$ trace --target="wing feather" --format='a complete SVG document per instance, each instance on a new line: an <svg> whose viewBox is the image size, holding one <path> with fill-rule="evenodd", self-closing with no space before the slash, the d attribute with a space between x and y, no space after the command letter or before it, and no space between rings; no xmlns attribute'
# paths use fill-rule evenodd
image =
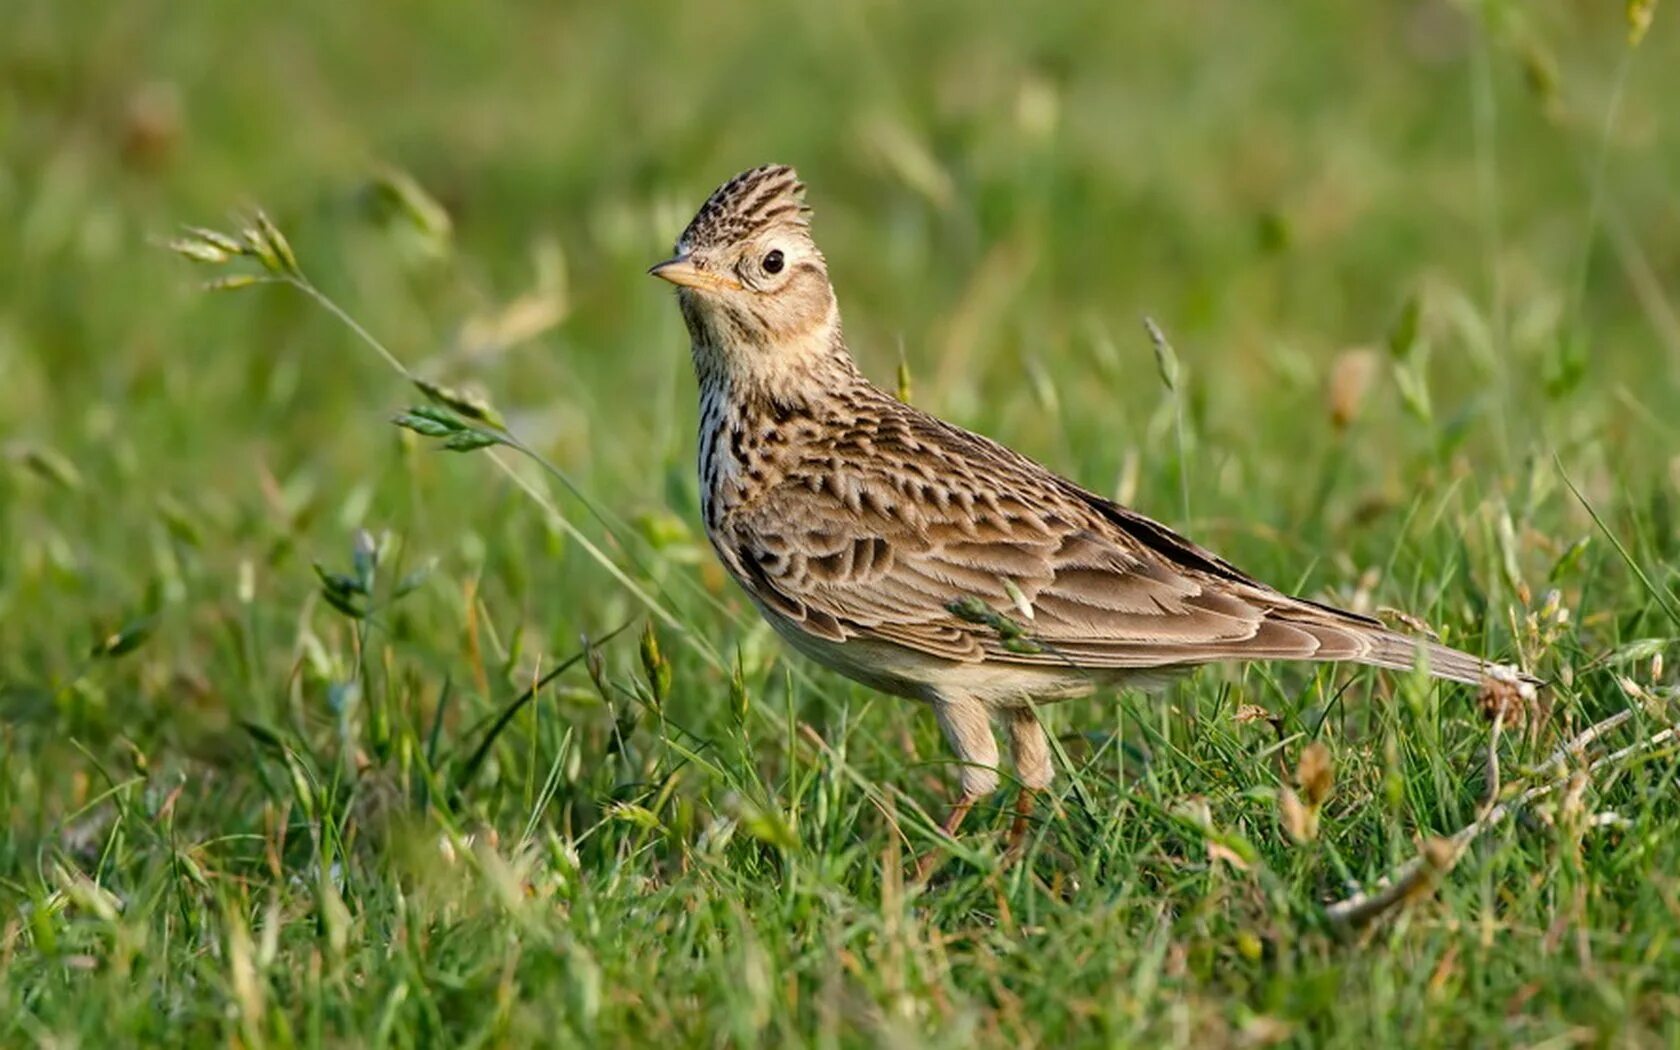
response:
<svg viewBox="0 0 1680 1050"><path fill-rule="evenodd" d="M840 635L892 642L939 658L1035 665L1071 660L1095 667L1128 667L1191 661L1201 647L1234 645L1254 638L1266 616L1263 605L1219 590L1201 574L1167 565L1093 513L1041 513L1020 500L958 491L949 498L912 499L856 466L843 464L847 476L817 485L798 475L787 478L754 507L734 512L723 525L762 602L801 624L837 629ZM1040 645L1036 652L1005 646L994 629L959 618L948 607L958 599L976 599L1022 625ZM1311 636L1301 635L1300 648L1310 648ZM819 467L830 472L836 461L828 458Z"/></svg>
<svg viewBox="0 0 1680 1050"><path fill-rule="evenodd" d="M1169 668L1229 659L1353 660L1390 667L1410 667L1420 645L1367 617L1282 594L1158 523L1091 493L988 439L961 430L895 402L878 406L882 418L852 428L867 447L810 449L779 465L777 477L724 514L711 534L719 552L760 603L820 639L886 642L941 660L1027 667L1072 664L1083 670ZM1475 682L1485 666L1474 656L1427 642L1422 647L1433 674ZM996 627L955 615L952 602L974 599L1022 628L1030 644L1004 639Z"/></svg>

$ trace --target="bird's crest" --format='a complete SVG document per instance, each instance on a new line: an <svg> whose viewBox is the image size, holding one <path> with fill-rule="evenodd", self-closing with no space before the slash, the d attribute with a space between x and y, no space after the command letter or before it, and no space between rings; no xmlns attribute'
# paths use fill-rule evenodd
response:
<svg viewBox="0 0 1680 1050"><path fill-rule="evenodd" d="M792 166L771 164L744 171L718 187L705 202L679 238L677 248L679 255L700 247L714 247L738 242L772 225L791 225L803 228L809 226L809 210L804 201L805 188Z"/></svg>

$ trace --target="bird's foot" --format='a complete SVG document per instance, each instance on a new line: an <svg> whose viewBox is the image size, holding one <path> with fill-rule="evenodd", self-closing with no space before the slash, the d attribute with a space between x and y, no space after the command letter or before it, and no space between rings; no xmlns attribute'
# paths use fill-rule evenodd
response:
<svg viewBox="0 0 1680 1050"><path fill-rule="evenodd" d="M1017 795L1015 814L1007 840L1005 859L1011 862L1018 859L1024 851L1026 835L1030 828L1037 793L1035 789L1022 786Z"/></svg>
<svg viewBox="0 0 1680 1050"><path fill-rule="evenodd" d="M964 794L952 807L946 819L940 827L946 839L954 839L958 829L977 800L977 796ZM943 851L938 845L928 848L918 860L915 879L917 883L925 883L937 865Z"/></svg>

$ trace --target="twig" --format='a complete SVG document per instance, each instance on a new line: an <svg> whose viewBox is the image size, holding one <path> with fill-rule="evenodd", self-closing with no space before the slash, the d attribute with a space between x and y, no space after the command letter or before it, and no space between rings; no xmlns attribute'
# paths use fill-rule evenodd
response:
<svg viewBox="0 0 1680 1050"><path fill-rule="evenodd" d="M1652 749L1668 740L1680 738L1680 728L1671 727L1660 732L1645 740L1623 748L1598 760L1588 767L1588 773L1594 772L1603 766L1618 762L1635 754Z"/></svg>
<svg viewBox="0 0 1680 1050"><path fill-rule="evenodd" d="M1451 870L1460 855L1452 840L1433 838L1423 842L1419 855L1398 870L1383 889L1374 895L1358 894L1329 906L1325 912L1333 925L1345 931L1357 931L1404 902L1429 891L1438 877ZM1489 815L1500 811L1498 806Z"/></svg>
<svg viewBox="0 0 1680 1050"><path fill-rule="evenodd" d="M1328 906L1324 912L1332 925L1346 933L1359 930L1404 902L1429 891L1439 877L1449 872L1476 838L1500 824L1528 804L1568 785L1572 777L1559 776L1527 789L1490 808L1470 824L1445 839L1428 839L1420 849L1420 854L1397 869L1379 892L1372 894L1359 893ZM1570 755L1579 754L1586 746L1627 720L1634 713L1627 709L1593 725L1556 751L1535 773L1551 772L1561 767ZM1670 727L1589 763L1582 772L1589 776L1680 737L1680 727Z"/></svg>
<svg viewBox="0 0 1680 1050"><path fill-rule="evenodd" d="M1490 807L1496 803L1501 789L1501 780L1498 747L1503 727L1504 713L1503 708L1495 711L1486 752L1484 797L1483 808Z"/></svg>
<svg viewBox="0 0 1680 1050"><path fill-rule="evenodd" d="M1635 714L1635 709L1628 708L1593 725L1557 749L1538 767L1532 772L1534 776L1546 775L1560 767L1569 757L1578 755L1590 744L1605 734L1621 725Z"/></svg>

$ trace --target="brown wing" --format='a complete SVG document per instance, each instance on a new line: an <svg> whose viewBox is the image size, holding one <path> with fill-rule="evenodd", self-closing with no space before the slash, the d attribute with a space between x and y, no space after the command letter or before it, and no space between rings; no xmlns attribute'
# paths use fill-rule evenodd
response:
<svg viewBox="0 0 1680 1050"><path fill-rule="evenodd" d="M1143 668L1199 663L1229 658L1370 659L1380 623L1288 598L1158 524L1079 488L993 442L921 416L871 430L867 454L812 457L725 519L715 537L722 553L762 602L819 637L839 641L859 636L887 641L945 659L1036 665L1070 662L1086 668ZM1011 642L997 628L952 612L953 601L976 601L1022 628L1027 640Z"/></svg>

